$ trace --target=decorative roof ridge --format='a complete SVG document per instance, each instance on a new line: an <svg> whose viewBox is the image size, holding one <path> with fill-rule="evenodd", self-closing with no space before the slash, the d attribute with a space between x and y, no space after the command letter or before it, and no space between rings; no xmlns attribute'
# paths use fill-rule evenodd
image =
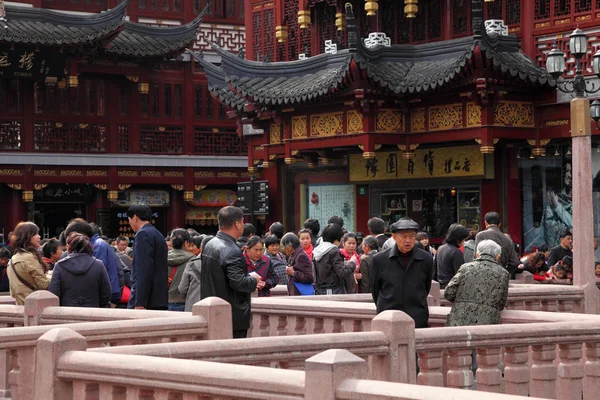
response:
<svg viewBox="0 0 600 400"><path fill-rule="evenodd" d="M126 21L124 31L148 36L173 38L178 36L185 37L195 34L204 17L207 13L210 6L210 2L209 0L203 10L191 21L183 25L169 27L159 26L151 26L134 22Z"/></svg>
<svg viewBox="0 0 600 400"><path fill-rule="evenodd" d="M103 12L86 15L76 14L71 14L48 9L25 7L10 5L6 5L6 11L10 18L15 18L25 19L78 27L92 24L99 25L108 23L120 19L124 22L127 8L129 4L129 0L125 0L113 8Z"/></svg>
<svg viewBox="0 0 600 400"><path fill-rule="evenodd" d="M378 46L371 48L366 47L361 39L358 43L358 50L357 54L360 58L364 57L369 60L372 61L390 58L396 61L404 60L413 62L447 58L459 55L474 48L474 38L471 36L449 40L427 43L412 45L414 44L396 44L389 47L382 46Z"/></svg>
<svg viewBox="0 0 600 400"><path fill-rule="evenodd" d="M205 72L208 78L211 78L211 77L221 81L222 85L220 86L226 86L225 79L225 71L221 68L210 62L204 59L203 53L194 51L190 49L184 50L193 57L195 61L201 65ZM209 79L209 84L211 80Z"/></svg>
<svg viewBox="0 0 600 400"><path fill-rule="evenodd" d="M208 41L209 45L222 57L222 67L228 76L242 76L269 77L275 74L280 77L284 77L304 75L308 75L324 67L333 66L339 67L344 64L350 65L351 53L347 48L339 51L335 54L324 53L302 60L298 60L273 63L254 61L241 58L223 49L212 41Z"/></svg>

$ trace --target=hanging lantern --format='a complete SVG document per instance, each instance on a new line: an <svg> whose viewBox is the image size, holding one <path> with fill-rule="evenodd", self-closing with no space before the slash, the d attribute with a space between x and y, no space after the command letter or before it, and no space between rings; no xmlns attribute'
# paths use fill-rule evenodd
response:
<svg viewBox="0 0 600 400"><path fill-rule="evenodd" d="M311 23L310 16L310 11L308 10L299 10L298 13L298 22L300 29L307 29Z"/></svg>
<svg viewBox="0 0 600 400"><path fill-rule="evenodd" d="M344 29L344 22L343 13L336 13L336 15L335 26L337 27L337 31L343 31Z"/></svg>
<svg viewBox="0 0 600 400"><path fill-rule="evenodd" d="M276 36L278 43L283 43L287 41L288 37L288 27L286 26L276 26Z"/></svg>
<svg viewBox="0 0 600 400"><path fill-rule="evenodd" d="M491 3L495 1L496 0L484 0L484 2L489 3Z"/></svg>
<svg viewBox="0 0 600 400"><path fill-rule="evenodd" d="M142 82L138 83L138 90L139 94L147 95L149 91L149 84L147 83Z"/></svg>
<svg viewBox="0 0 600 400"><path fill-rule="evenodd" d="M418 0L404 0L405 8L404 6L404 11L406 15L406 18L415 18L418 11Z"/></svg>
<svg viewBox="0 0 600 400"><path fill-rule="evenodd" d="M377 11L378 11L378 5L377 0L367 0L365 4L365 11L367 12L366 15L369 16L375 16Z"/></svg>

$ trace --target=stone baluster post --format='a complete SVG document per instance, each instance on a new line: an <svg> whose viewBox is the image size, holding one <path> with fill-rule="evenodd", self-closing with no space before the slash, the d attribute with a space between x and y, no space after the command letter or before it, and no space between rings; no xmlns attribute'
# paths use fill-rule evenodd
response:
<svg viewBox="0 0 600 400"><path fill-rule="evenodd" d="M419 373L417 379L419 385L430 386L444 387L444 376L442 372L443 363L442 359L443 355L443 351L430 351L426 352L418 352L418 359Z"/></svg>
<svg viewBox="0 0 600 400"><path fill-rule="evenodd" d="M192 312L192 316L202 316L207 321L208 325L207 340L231 339L233 335L231 305L226 301L217 297L208 297L193 305Z"/></svg>
<svg viewBox="0 0 600 400"><path fill-rule="evenodd" d="M472 369L471 371L472 359L472 349L463 349L459 350L448 350L448 360L447 387L466 389L470 388L474 384Z"/></svg>
<svg viewBox="0 0 600 400"><path fill-rule="evenodd" d="M43 290L32 292L25 300L24 309L24 326L36 326L41 325L40 321L45 308L52 307L57 307L60 305L59 298L50 292Z"/></svg>
<svg viewBox="0 0 600 400"><path fill-rule="evenodd" d="M378 380L416 384L415 335L415 327L414 320L406 314L400 311L384 311L375 317L372 322L372 331L381 331L386 335L389 341L389 353L384 356L373 357L372 364L372 374L371 379Z"/></svg>
<svg viewBox="0 0 600 400"><path fill-rule="evenodd" d="M557 390L556 397L562 399L578 399L582 398L583 387L582 386L582 381L584 374L584 366L581 362L582 352L582 343L577 344L559 344L559 354L560 362L558 368Z"/></svg>
<svg viewBox="0 0 600 400"><path fill-rule="evenodd" d="M336 389L345 379L366 379L368 371L368 366L365 361L346 350L332 349L316 355L306 360L305 365L305 400L336 400Z"/></svg>
<svg viewBox="0 0 600 400"><path fill-rule="evenodd" d="M584 366L584 370L585 374L584 378L583 387L584 400L588 400L597 399L600 393L600 343L585 343L585 352L587 360Z"/></svg>
<svg viewBox="0 0 600 400"><path fill-rule="evenodd" d="M532 346L532 361L531 371L530 394L533 396L542 398L555 399L555 384L557 376L556 366L554 363L556 356L556 344L548 344L550 345Z"/></svg>
<svg viewBox="0 0 600 400"><path fill-rule="evenodd" d="M500 361L500 348L490 348L488 349L477 349L477 358L478 368L476 372L477 382L477 390L479 391L500 393L501 391L502 376L501 372L498 368Z"/></svg>
<svg viewBox="0 0 600 400"><path fill-rule="evenodd" d="M72 330L67 328L57 328L50 331L41 336L38 340L36 348L35 369L35 376L33 388L34 396L29 398L36 400L60 400L69 398L70 392L69 387L69 383L57 378L57 364L60 357L65 353L71 351L85 351L87 346L85 338Z"/></svg>
<svg viewBox="0 0 600 400"><path fill-rule="evenodd" d="M530 372L529 368L527 364L529 356L528 354L529 346L522 346L520 347L506 347L504 356L505 366L504 372L505 382L505 390L506 394L518 395L523 396L528 396L529 392Z"/></svg>

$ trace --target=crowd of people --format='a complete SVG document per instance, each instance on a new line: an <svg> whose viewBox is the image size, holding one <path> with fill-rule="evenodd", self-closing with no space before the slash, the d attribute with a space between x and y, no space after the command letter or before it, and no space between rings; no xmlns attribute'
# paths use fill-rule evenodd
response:
<svg viewBox="0 0 600 400"><path fill-rule="evenodd" d="M165 237L151 224L152 212L146 204L134 204L127 211L128 220L135 234L133 247L125 236L112 240L102 236L101 227L82 219L73 219L58 238L41 240L38 227L32 222L20 222L0 251L0 290L9 291L20 305L32 291L46 289L58 296L62 306L95 307L121 307L178 311L191 311L193 305L204 298L212 296L223 298L232 305L233 337L244 338L250 325L251 294L267 298L276 285L286 286L289 296L371 293L378 312L391 309L404 311L414 319L416 328L427 327L429 318L427 300L432 280L436 280L454 306L447 324L497 323L508 294L508 279L524 271L531 272L537 282L571 284L573 267L572 256L572 235L568 231L561 233L560 245L551 249L545 248L519 259L511 238L501 231L500 216L495 211L485 215L485 230L476 233L459 224L451 224L442 245L435 250L427 236L411 218L402 218L388 227L382 219L375 217L368 220L369 236L346 231L342 217L332 216L322 230L318 219L307 219L299 232L287 232L280 222L273 223L265 235L258 236L254 225L244 222L242 210L236 207L223 207L218 214L219 232L215 235L202 235L192 229L176 228ZM595 272L600 277L600 263Z"/></svg>

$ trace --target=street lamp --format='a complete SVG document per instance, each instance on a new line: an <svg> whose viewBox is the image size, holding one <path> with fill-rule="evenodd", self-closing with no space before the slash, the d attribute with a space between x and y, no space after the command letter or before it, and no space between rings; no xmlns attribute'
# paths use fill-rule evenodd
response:
<svg viewBox="0 0 600 400"><path fill-rule="evenodd" d="M566 80L560 79L565 70L565 55L557 47L556 43L548 54L546 64L547 71L556 79L557 89L563 92L572 94L574 98L570 103L571 136L572 140L572 223L574 243L573 253L574 257L574 265L578 266L574 271L574 284L584 288L585 313L596 313L599 306L598 301L598 290L596 286L594 273L586 266L594 264L594 239L593 218L589 218L589 211L592 207L592 184L591 129L590 118L595 119L597 126L600 119L600 101L596 100L591 104L585 95L600 92L600 87L596 88L594 83L585 80L580 59L587 55L588 47L587 35L581 29L575 29L569 37L569 49L571 54L575 59L575 75L572 79ZM593 55L593 71L600 79L600 50Z"/></svg>

